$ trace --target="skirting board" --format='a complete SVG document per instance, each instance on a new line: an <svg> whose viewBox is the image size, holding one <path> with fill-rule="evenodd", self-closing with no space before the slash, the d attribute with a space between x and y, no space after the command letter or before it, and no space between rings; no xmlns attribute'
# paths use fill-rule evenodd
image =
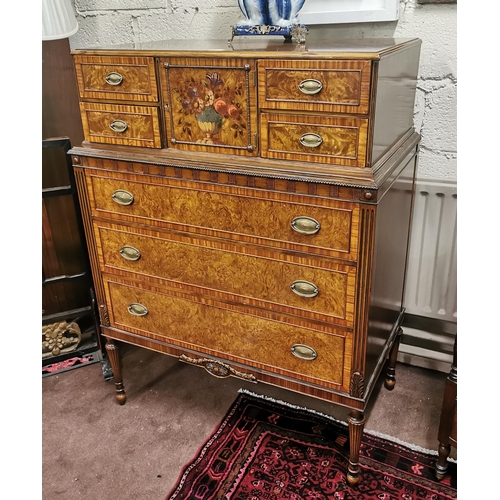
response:
<svg viewBox="0 0 500 500"><path fill-rule="evenodd" d="M403 335L399 350L398 357L399 362L415 366L434 370L446 373L449 373L453 359L453 354L454 336L446 333L432 333L407 326L403 328Z"/></svg>

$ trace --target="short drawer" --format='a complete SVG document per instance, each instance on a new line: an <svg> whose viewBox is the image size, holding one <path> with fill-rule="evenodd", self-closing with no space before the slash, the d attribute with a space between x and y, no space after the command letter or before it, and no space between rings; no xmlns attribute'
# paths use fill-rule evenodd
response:
<svg viewBox="0 0 500 500"><path fill-rule="evenodd" d="M294 110L298 111L340 113L367 114L369 110L371 70L371 62L359 60L297 61L269 60L260 60L258 67L258 85L259 107L265 109Z"/></svg>
<svg viewBox="0 0 500 500"><path fill-rule="evenodd" d="M204 190L202 183L194 183L181 187L146 183L91 175L89 185L93 215L154 226L225 238L236 241L353 260L357 258L357 246L359 215L359 207L356 203L329 200L330 207L316 206L311 198L307 199L308 205L264 198L265 194L256 190L246 190L247 195L239 194L230 194Z"/></svg>
<svg viewBox="0 0 500 500"><path fill-rule="evenodd" d="M261 113L261 130L262 134L261 145L263 157L270 158L315 162L360 167L365 167L366 163L368 120L361 118L332 117L270 113Z"/></svg>
<svg viewBox="0 0 500 500"><path fill-rule="evenodd" d="M116 269L167 280L188 289L212 295L223 295L229 300L294 314L303 315L322 320L333 321L344 326L352 326L353 319L356 267L313 259L307 265L288 261L291 257L277 253L265 252L257 247L236 245L170 233L147 231L147 235L141 230L124 226L113 226L103 223L95 223L96 237L102 251L102 271L109 273ZM316 267L321 265L329 269Z"/></svg>
<svg viewBox="0 0 500 500"><path fill-rule="evenodd" d="M90 142L154 148L161 148L161 138L159 125L158 108L153 107L116 105L81 102L80 108L85 139Z"/></svg>
<svg viewBox="0 0 500 500"><path fill-rule="evenodd" d="M101 56L75 56L74 60L80 99L87 99L116 100L147 102L158 102L158 96L154 58L148 57L123 57Z"/></svg>
<svg viewBox="0 0 500 500"><path fill-rule="evenodd" d="M208 300L198 301L196 296L178 296L159 289L148 290L126 283L110 280L105 283L109 304L111 326L129 331L147 337L165 341L174 345L245 364L272 372L339 389L348 376L351 342L347 332L332 329L327 333L312 328L296 326L279 321L274 321L224 308L224 303L212 303Z"/></svg>

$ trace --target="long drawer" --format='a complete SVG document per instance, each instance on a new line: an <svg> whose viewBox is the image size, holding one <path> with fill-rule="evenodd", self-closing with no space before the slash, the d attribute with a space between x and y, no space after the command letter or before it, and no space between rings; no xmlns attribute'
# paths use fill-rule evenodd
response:
<svg viewBox="0 0 500 500"><path fill-rule="evenodd" d="M325 332L306 326L295 326L279 321L265 319L233 310L224 309L223 303L213 304L194 295L176 295L158 289L148 290L107 277L105 285L109 305L111 326L146 337L165 341L174 345L250 366L335 389L346 390L344 380L348 380L352 345L351 333L336 328Z"/></svg>
<svg viewBox="0 0 500 500"><path fill-rule="evenodd" d="M103 217L142 223L227 238L243 242L262 244L279 248L352 260L356 260L359 216L359 206L355 203L327 200L328 207L268 199L265 192L235 188L233 192L218 192L200 183L193 182L183 186L174 186L132 181L90 174L89 186L93 215Z"/></svg>
<svg viewBox="0 0 500 500"><path fill-rule="evenodd" d="M229 244L216 239L199 238L178 233L153 231L98 222L94 223L96 238L102 257L101 268L103 272L125 271L168 281L197 292L201 289L205 293L256 306L333 322L345 326L353 326L354 296L356 268L327 260L300 258L248 245Z"/></svg>

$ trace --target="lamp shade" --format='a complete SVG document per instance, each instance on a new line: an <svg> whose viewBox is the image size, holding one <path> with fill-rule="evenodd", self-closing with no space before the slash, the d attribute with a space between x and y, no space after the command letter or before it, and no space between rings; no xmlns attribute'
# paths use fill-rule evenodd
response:
<svg viewBox="0 0 500 500"><path fill-rule="evenodd" d="M42 40L53 40L66 38L77 32L79 26L74 11L72 0L42 0Z"/></svg>

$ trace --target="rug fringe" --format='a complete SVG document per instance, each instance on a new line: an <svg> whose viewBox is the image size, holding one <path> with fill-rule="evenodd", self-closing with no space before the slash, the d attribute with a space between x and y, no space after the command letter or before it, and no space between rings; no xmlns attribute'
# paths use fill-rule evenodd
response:
<svg viewBox="0 0 500 500"><path fill-rule="evenodd" d="M286 406L294 409L301 410L308 412L312 414L315 414L347 427L348 425L345 421L339 420L331 416L306 407L302 407L286 402L282 400L276 399L269 396L258 394L250 391L246 389L241 388L238 392L252 396L257 398L262 399Z"/></svg>
<svg viewBox="0 0 500 500"><path fill-rule="evenodd" d="M250 391L246 389L240 388L238 392L242 394L246 394L256 398L265 400L295 409L315 414L347 427L348 423L323 413L310 408L298 406L293 404L264 395L258 394ZM403 441L396 437L382 433L373 430L365 429L364 432L375 437L378 437L406 447L414 451L418 451L419 452L437 456L438 452L434 450L427 449L414 444ZM448 460L452 462L456 463L455 459L449 457Z"/></svg>

